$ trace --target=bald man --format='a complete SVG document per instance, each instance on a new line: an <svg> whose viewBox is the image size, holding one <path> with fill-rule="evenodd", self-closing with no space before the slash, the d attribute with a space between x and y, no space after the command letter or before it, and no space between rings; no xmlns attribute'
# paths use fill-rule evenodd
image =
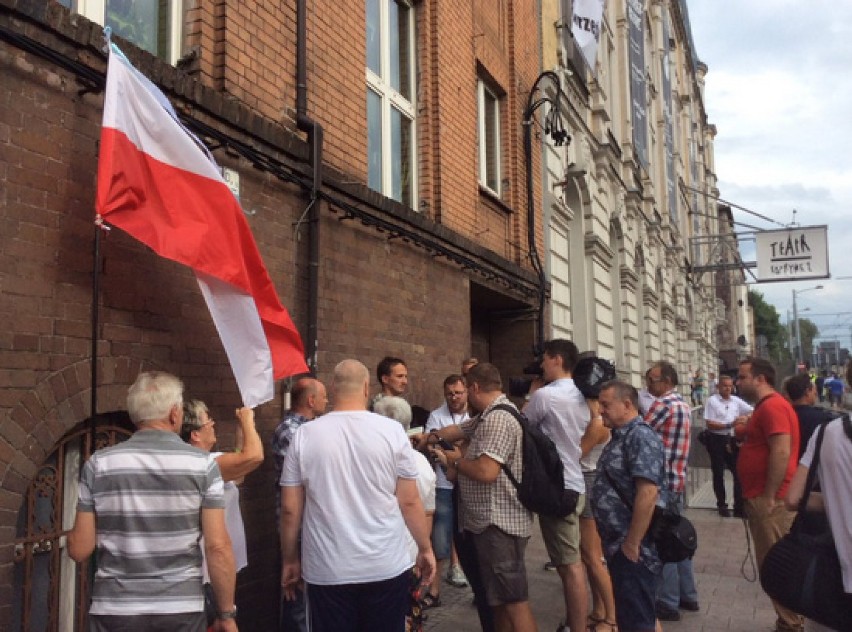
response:
<svg viewBox="0 0 852 632"><path fill-rule="evenodd" d="M302 377L295 381L290 390L290 407L273 433L271 444L276 466L275 485L278 486L285 457L295 432L304 424L323 414L326 410L328 400L326 388L320 381L312 377ZM279 632L308 632L306 606L303 592L299 590L295 599L282 599L279 614ZM276 503L276 517L280 523L280 503Z"/></svg>
<svg viewBox="0 0 852 632"><path fill-rule="evenodd" d="M408 528L419 550L415 564L425 585L431 581L436 566L425 511L416 487L418 471L414 453L401 424L366 410L370 389L368 369L360 361L349 359L335 366L331 389L335 408L318 422L304 425L295 433L286 457L280 481L281 489L282 586L286 598L292 598L301 579L305 582L312 632L398 632L404 628L411 565L405 532ZM300 558L296 541L301 527L303 553Z"/></svg>

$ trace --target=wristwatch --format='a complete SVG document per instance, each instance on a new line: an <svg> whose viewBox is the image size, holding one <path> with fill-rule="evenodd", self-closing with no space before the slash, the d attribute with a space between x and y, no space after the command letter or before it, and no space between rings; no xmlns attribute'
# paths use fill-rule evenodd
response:
<svg viewBox="0 0 852 632"><path fill-rule="evenodd" d="M231 610L225 611L219 611L217 614L217 618L221 620L236 619L237 617L237 608L235 605Z"/></svg>

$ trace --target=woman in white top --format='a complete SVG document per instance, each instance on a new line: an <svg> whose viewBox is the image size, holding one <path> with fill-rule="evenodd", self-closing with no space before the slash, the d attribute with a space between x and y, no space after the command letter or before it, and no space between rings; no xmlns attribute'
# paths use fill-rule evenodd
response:
<svg viewBox="0 0 852 632"><path fill-rule="evenodd" d="M232 452L213 452L224 481L225 515L225 524L231 539L237 573L248 564L245 532L239 504L239 485L245 476L257 468L263 461L263 451L262 442L255 426L254 411L246 407L235 410L239 425L236 440L236 450ZM184 403L184 418L180 437L186 442L210 453L217 441L214 422L205 403L199 400L191 400ZM216 615L210 595L208 570L204 559L203 570L205 589L205 607L209 622Z"/></svg>

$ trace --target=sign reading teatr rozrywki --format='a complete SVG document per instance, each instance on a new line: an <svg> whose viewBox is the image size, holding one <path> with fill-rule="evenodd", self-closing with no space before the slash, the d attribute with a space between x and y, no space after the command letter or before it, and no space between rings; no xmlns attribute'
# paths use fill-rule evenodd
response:
<svg viewBox="0 0 852 632"><path fill-rule="evenodd" d="M756 240L757 275L759 282L788 281L807 279L829 278L827 231L827 226L818 226L800 227L761 231L755 234Z"/></svg>

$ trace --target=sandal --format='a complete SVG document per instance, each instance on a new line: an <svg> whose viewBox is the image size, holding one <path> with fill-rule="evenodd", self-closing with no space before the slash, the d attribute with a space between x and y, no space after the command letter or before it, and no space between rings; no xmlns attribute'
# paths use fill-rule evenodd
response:
<svg viewBox="0 0 852 632"><path fill-rule="evenodd" d="M440 597L432 594L433 593L427 593L425 597L421 600L421 605L424 610L429 608L440 607L442 604Z"/></svg>
<svg viewBox="0 0 852 632"><path fill-rule="evenodd" d="M617 632L617 626L615 622L608 621L604 618L600 618L589 615L587 619L587 632L605 632L600 626L608 626L607 632Z"/></svg>

